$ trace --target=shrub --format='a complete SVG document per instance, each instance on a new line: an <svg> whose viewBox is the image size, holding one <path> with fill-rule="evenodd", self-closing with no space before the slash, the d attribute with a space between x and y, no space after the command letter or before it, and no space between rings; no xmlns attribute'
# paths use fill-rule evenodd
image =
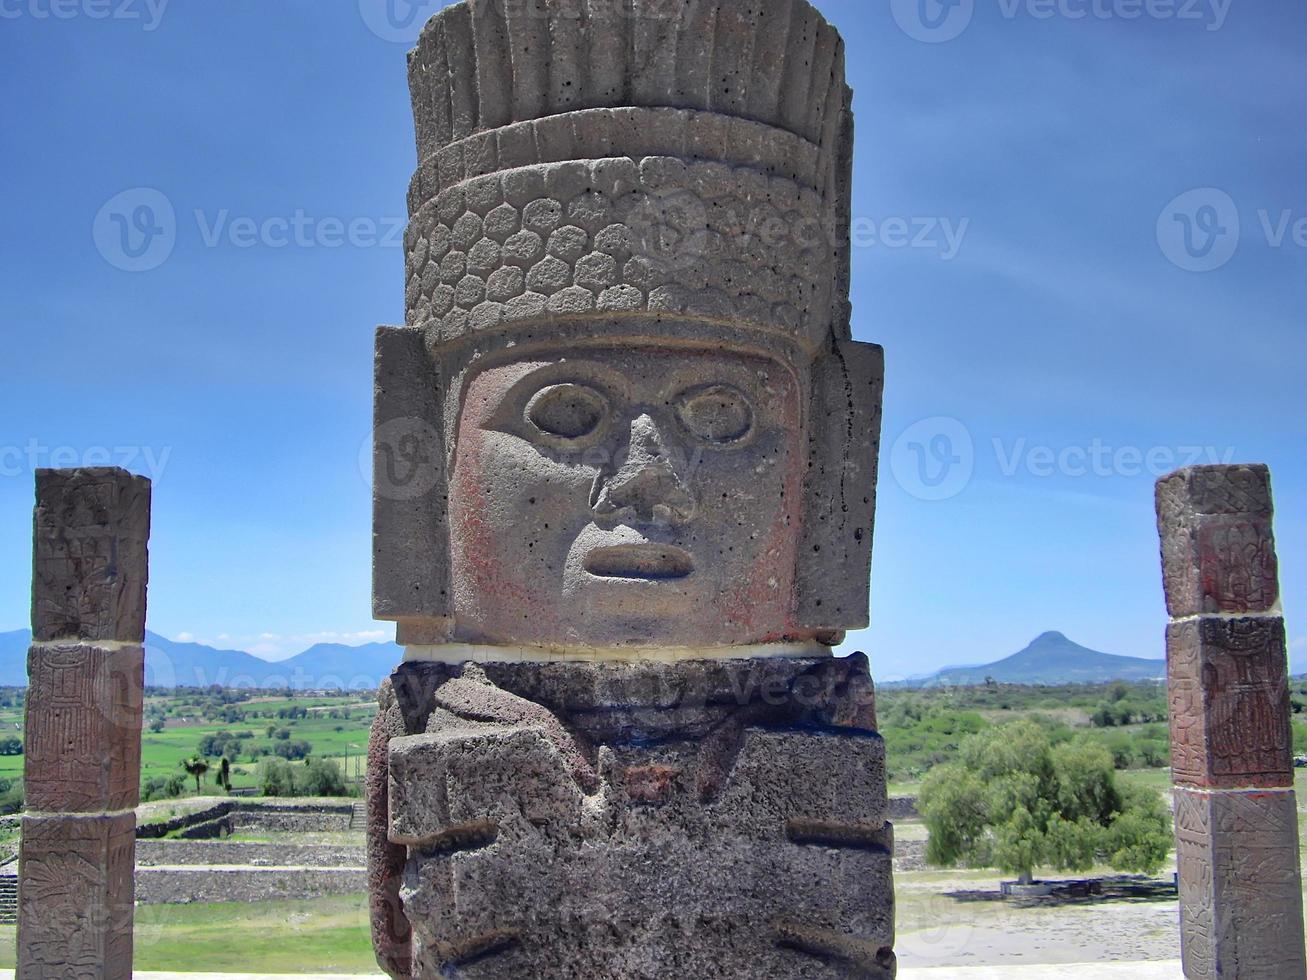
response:
<svg viewBox="0 0 1307 980"><path fill-rule="evenodd" d="M292 767L285 760L269 758L260 765L260 784L263 795L268 796L291 796L295 794L296 786L295 774Z"/></svg>
<svg viewBox="0 0 1307 980"><path fill-rule="evenodd" d="M348 793L340 767L334 760L316 759L308 759L302 777L301 791L304 795L315 796L344 796Z"/></svg>

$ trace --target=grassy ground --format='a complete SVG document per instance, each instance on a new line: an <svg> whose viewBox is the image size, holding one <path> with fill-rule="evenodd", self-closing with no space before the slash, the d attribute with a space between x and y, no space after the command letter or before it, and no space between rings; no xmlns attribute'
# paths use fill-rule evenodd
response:
<svg viewBox="0 0 1307 980"><path fill-rule="evenodd" d="M136 909L134 969L142 971L317 973L379 973L372 951L364 895L330 897L307 901L149 906ZM13 969L15 957L15 926L0 926L0 967Z"/></svg>

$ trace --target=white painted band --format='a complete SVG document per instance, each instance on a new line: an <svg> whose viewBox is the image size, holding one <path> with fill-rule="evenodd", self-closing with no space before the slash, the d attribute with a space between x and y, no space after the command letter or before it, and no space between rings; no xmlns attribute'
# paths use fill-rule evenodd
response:
<svg viewBox="0 0 1307 980"><path fill-rule="evenodd" d="M35 641L30 644L30 648L40 650L84 648L96 649L108 652L116 652L124 650L140 650L144 648L145 644L141 642L110 640L92 640L72 638L44 641Z"/></svg>

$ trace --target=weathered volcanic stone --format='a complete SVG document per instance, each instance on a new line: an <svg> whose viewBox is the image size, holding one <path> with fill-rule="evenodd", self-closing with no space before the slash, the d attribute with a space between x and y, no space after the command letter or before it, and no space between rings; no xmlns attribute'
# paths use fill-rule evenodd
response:
<svg viewBox="0 0 1307 980"><path fill-rule="evenodd" d="M37 470L37 505L34 518L33 638L36 642L62 640L144 642L150 503L150 481L115 468L72 470Z"/></svg>
<svg viewBox="0 0 1307 980"><path fill-rule="evenodd" d="M875 732L832 720L854 718L871 693L864 657L847 660L766 660L693 663L658 668L666 683L652 686L653 665L403 665L391 679L376 726L388 751L388 785L370 784L372 811L388 814L388 850L372 848L372 881L390 888L380 931L397 963L406 963L414 976L653 978L675 976L893 977L892 829L887 822L883 742ZM528 704L545 715L524 723L518 714Z"/></svg>
<svg viewBox="0 0 1307 980"><path fill-rule="evenodd" d="M404 326L377 331L374 481L374 612L395 623L406 661L383 687L369 749L369 873L373 936L380 964L393 976L613 980L660 977L893 978L893 892L883 753L867 659L823 656L849 630L867 625L884 366L882 349L853 339L849 298L853 122L842 38L806 0L626 0L578 3L465 0L431 18L408 62L419 162L409 189Z"/></svg>
<svg viewBox="0 0 1307 980"><path fill-rule="evenodd" d="M1306 974L1286 640L1279 608L1269 471L1260 465L1184 469L1158 482L1157 505L1168 606L1173 618L1166 635L1184 969L1188 978L1244 980L1301 980Z"/></svg>
<svg viewBox="0 0 1307 980"><path fill-rule="evenodd" d="M133 809L139 802L144 659L143 647L127 646L112 649L81 644L34 647L29 654L29 681L25 733L25 794L28 809L52 812L94 812Z"/></svg>
<svg viewBox="0 0 1307 980"><path fill-rule="evenodd" d="M33 643L28 656L29 689L26 704L25 792L29 815L23 819L20 853L18 972L22 977L130 978L132 970L135 808L139 800L148 539L150 520L150 482L116 468L37 472L33 584Z"/></svg>
<svg viewBox="0 0 1307 980"><path fill-rule="evenodd" d="M1303 953L1303 913L1299 866L1298 818L1294 791L1203 791L1176 788L1175 795L1182 920L1182 954L1186 977L1240 980L1299 980L1307 976Z"/></svg>
<svg viewBox="0 0 1307 980"><path fill-rule="evenodd" d="M1156 498L1168 610L1175 618L1206 614L1247 614L1276 613L1279 608L1278 566L1273 536L1269 470L1263 466L1217 466L1187 468L1158 481Z"/></svg>
<svg viewBox="0 0 1307 980"><path fill-rule="evenodd" d="M1203 618L1174 622L1168 629L1168 668L1174 781L1178 785L1209 788L1288 787L1293 785L1292 739L1284 625L1277 616L1245 619Z"/></svg>
<svg viewBox="0 0 1307 980"><path fill-rule="evenodd" d="M18 975L27 978L56 978L83 977L126 980L132 976L135 816L130 812L120 814L29 816L23 818L20 863L21 890Z"/></svg>

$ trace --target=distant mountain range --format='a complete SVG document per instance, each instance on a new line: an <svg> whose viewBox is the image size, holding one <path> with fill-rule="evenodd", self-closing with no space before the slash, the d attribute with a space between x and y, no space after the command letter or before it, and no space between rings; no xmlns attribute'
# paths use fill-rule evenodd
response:
<svg viewBox="0 0 1307 980"><path fill-rule="evenodd" d="M1166 667L1164 660L1127 657L1098 652L1075 643L1059 632L1048 632L1039 636L1021 651L997 662L978 666L948 667L934 673L885 686L923 687L984 685L988 679L1007 684L1042 684L1103 683L1114 680L1136 681L1165 679Z"/></svg>
<svg viewBox="0 0 1307 980"><path fill-rule="evenodd" d="M318 644L287 660L272 663L242 651L216 649L202 644L175 642L152 632L147 634L146 651L147 684L163 687L220 685L241 688L289 687L299 690L327 689L374 690L402 659L403 649L394 643L376 643L353 647L337 644ZM927 687L984 685L988 679L1007 684L1061 684L1164 679L1166 661L1106 654L1078 645L1059 632L1046 632L1017 654L987 665L948 667L931 674L882 685L886 687ZM0 686L23 686L27 683L26 660L30 631L0 632Z"/></svg>
<svg viewBox="0 0 1307 980"><path fill-rule="evenodd" d="M146 684L161 687L221 686L240 688L288 687L299 690L329 689L374 690L402 659L402 648L393 643L376 643L353 647L336 644L318 644L289 659L272 663L242 651L216 649L202 644L177 642L148 631L146 635ZM0 634L0 686L22 686L27 684L26 657L31 635L28 629Z"/></svg>

